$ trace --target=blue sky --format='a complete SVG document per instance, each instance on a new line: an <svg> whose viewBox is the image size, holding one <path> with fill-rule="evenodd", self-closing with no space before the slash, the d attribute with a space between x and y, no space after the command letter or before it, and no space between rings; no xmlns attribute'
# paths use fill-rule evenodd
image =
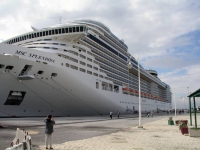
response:
<svg viewBox="0 0 200 150"><path fill-rule="evenodd" d="M92 19L100 21L107 25L110 29L119 39L123 39L129 48L129 53L135 56L140 55L140 62L144 68L157 70L159 78L166 83L170 85L177 98L177 107L183 107L184 103L181 97L186 98L188 91L193 92L199 88L200 88L200 33L200 1L196 0L130 0L76 0L28 0L0 0L0 41L28 32L32 31L31 26L38 28L42 28L54 25L60 23L59 19L61 16L61 23L65 23L66 21L78 19ZM200 98L197 105L200 105ZM186 102L184 107L187 107Z"/></svg>

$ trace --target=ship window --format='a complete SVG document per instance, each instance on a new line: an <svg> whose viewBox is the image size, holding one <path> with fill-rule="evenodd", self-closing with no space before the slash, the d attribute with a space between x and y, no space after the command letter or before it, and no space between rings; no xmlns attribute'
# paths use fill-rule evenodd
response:
<svg viewBox="0 0 200 150"><path fill-rule="evenodd" d="M96 70L98 70L98 68L96 67L92 67Z"/></svg>
<svg viewBox="0 0 200 150"><path fill-rule="evenodd" d="M59 34L61 34L61 29L59 29Z"/></svg>
<svg viewBox="0 0 200 150"><path fill-rule="evenodd" d="M66 32L67 34L68 32L68 28L65 28Z"/></svg>
<svg viewBox="0 0 200 150"><path fill-rule="evenodd" d="M48 31L46 31L46 35L48 35Z"/></svg>
<svg viewBox="0 0 200 150"><path fill-rule="evenodd" d="M45 72L40 70L36 73L39 74L43 74Z"/></svg>
<svg viewBox="0 0 200 150"><path fill-rule="evenodd" d="M87 63L87 67L92 68L92 65L88 64Z"/></svg>
<svg viewBox="0 0 200 150"><path fill-rule="evenodd" d="M65 28L62 28L62 33L65 33Z"/></svg>
<svg viewBox="0 0 200 150"><path fill-rule="evenodd" d="M45 31L43 31L43 36L45 36Z"/></svg>
<svg viewBox="0 0 200 150"><path fill-rule="evenodd" d="M51 35L51 30L49 30L49 35Z"/></svg>
<svg viewBox="0 0 200 150"><path fill-rule="evenodd" d="M88 58L86 59L92 62L92 59Z"/></svg>
<svg viewBox="0 0 200 150"><path fill-rule="evenodd" d="M37 32L37 37L39 37L39 32Z"/></svg>
<svg viewBox="0 0 200 150"><path fill-rule="evenodd" d="M100 78L103 78L103 75L99 75Z"/></svg>
<svg viewBox="0 0 200 150"><path fill-rule="evenodd" d="M37 37L36 33L34 33L34 36Z"/></svg>
<svg viewBox="0 0 200 150"><path fill-rule="evenodd" d="M51 75L52 77L56 77L57 75L57 73L52 73Z"/></svg>
<svg viewBox="0 0 200 150"><path fill-rule="evenodd" d="M97 73L93 73L94 76L98 76L98 74Z"/></svg>
<svg viewBox="0 0 200 150"><path fill-rule="evenodd" d="M22 35L21 39L24 40L24 37ZM10 40L9 43L11 42Z"/></svg>
<svg viewBox="0 0 200 150"><path fill-rule="evenodd" d="M79 27L76 27L76 31L79 32Z"/></svg>
<svg viewBox="0 0 200 150"><path fill-rule="evenodd" d="M29 39L31 39L31 35L29 33Z"/></svg>
<svg viewBox="0 0 200 150"><path fill-rule="evenodd" d="M5 66L6 65L0 64L0 69L4 68Z"/></svg>
<svg viewBox="0 0 200 150"><path fill-rule="evenodd" d="M88 70L87 69L87 73L92 75L92 72Z"/></svg>
<svg viewBox="0 0 200 150"><path fill-rule="evenodd" d="M83 30L83 26L80 27L80 32L84 31Z"/></svg>
<svg viewBox="0 0 200 150"><path fill-rule="evenodd" d="M66 63L66 67L69 67L69 65L70 64Z"/></svg>
<svg viewBox="0 0 200 150"><path fill-rule="evenodd" d="M17 91L10 91L10 92L5 103L3 104L6 105L20 105L23 100L26 93L27 92L23 92L19 91L21 92Z"/></svg>
<svg viewBox="0 0 200 150"><path fill-rule="evenodd" d="M81 61L80 60L80 64L85 66L87 64L85 63Z"/></svg>
<svg viewBox="0 0 200 150"><path fill-rule="evenodd" d="M73 32L75 32L75 27L73 27Z"/></svg>
<svg viewBox="0 0 200 150"><path fill-rule="evenodd" d="M11 70L15 67L13 66L6 66L5 70L6 69Z"/></svg>
<svg viewBox="0 0 200 150"><path fill-rule="evenodd" d="M70 60L74 62L78 63L78 60L71 57L70 56Z"/></svg>
<svg viewBox="0 0 200 150"><path fill-rule="evenodd" d="M100 64L98 62L94 60L95 65L96 64Z"/></svg>
<svg viewBox="0 0 200 150"><path fill-rule="evenodd" d="M72 32L72 28L69 28L69 33L71 33Z"/></svg>
<svg viewBox="0 0 200 150"><path fill-rule="evenodd" d="M58 29L55 29L55 34L58 34Z"/></svg>
<svg viewBox="0 0 200 150"><path fill-rule="evenodd" d="M99 86L99 83L97 81L96 83L96 87L98 90Z"/></svg>
<svg viewBox="0 0 200 150"><path fill-rule="evenodd" d="M85 72L85 69L80 68L81 73L82 72Z"/></svg>
<svg viewBox="0 0 200 150"><path fill-rule="evenodd" d="M115 85L114 86L114 92L119 93L119 86Z"/></svg>
<svg viewBox="0 0 200 150"><path fill-rule="evenodd" d="M40 32L40 38L42 36L42 32Z"/></svg>
<svg viewBox="0 0 200 150"><path fill-rule="evenodd" d="M21 37L19 38L20 40L18 41L21 41Z"/></svg>
<svg viewBox="0 0 200 150"><path fill-rule="evenodd" d="M54 30L52 30L52 35L54 35Z"/></svg>
<svg viewBox="0 0 200 150"><path fill-rule="evenodd" d="M70 65L71 68L77 70L78 70L78 67L73 65Z"/></svg>
<svg viewBox="0 0 200 150"><path fill-rule="evenodd" d="M80 57L86 59L86 57L85 56L80 54Z"/></svg>
<svg viewBox="0 0 200 150"><path fill-rule="evenodd" d="M34 34L32 34L32 38L34 38Z"/></svg>

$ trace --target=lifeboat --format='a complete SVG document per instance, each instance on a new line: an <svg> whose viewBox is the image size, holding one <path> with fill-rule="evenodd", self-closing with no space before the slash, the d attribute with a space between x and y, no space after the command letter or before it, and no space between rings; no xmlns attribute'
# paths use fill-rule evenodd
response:
<svg viewBox="0 0 200 150"><path fill-rule="evenodd" d="M123 93L129 93L129 88L122 88Z"/></svg>
<svg viewBox="0 0 200 150"><path fill-rule="evenodd" d="M144 93L144 97L147 97L147 93Z"/></svg>
<svg viewBox="0 0 200 150"><path fill-rule="evenodd" d="M130 94L133 95L135 94L133 89L130 89Z"/></svg>
<svg viewBox="0 0 200 150"><path fill-rule="evenodd" d="M136 89L135 91L135 94L138 95L139 95L139 93Z"/></svg>

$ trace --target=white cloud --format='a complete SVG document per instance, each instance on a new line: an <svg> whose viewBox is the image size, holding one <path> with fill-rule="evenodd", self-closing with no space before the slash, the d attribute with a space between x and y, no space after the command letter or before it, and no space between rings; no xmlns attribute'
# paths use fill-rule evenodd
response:
<svg viewBox="0 0 200 150"><path fill-rule="evenodd" d="M197 65L193 65L189 67L182 68L178 70L176 70L172 72L164 73L160 75L160 79L171 86L172 90L175 94L176 95L177 103L180 106L178 107L183 107L184 105L183 101L181 101L181 97L184 97L187 103L185 103L185 106L188 106L188 98L186 97L188 94L188 88L186 87L189 87L189 92L193 92L200 88L200 80L199 76L200 72L200 66L199 64ZM197 105L199 105L200 107L200 101L197 101ZM185 72L181 74L177 72Z"/></svg>

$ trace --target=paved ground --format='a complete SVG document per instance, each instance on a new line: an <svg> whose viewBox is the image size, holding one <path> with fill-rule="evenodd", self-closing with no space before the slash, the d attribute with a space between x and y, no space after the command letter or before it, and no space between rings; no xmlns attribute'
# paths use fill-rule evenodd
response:
<svg viewBox="0 0 200 150"><path fill-rule="evenodd" d="M54 143L56 144L60 144L69 141L79 140L107 134L110 134L124 128L124 127L129 126L136 126L138 123L138 115L136 114L129 114L131 115L126 115L120 116L119 120L115 115L111 121L109 117L110 116L106 116L74 117L57 117L55 118L56 124L54 128L55 132L54 139ZM17 127L21 127L28 131L32 138L32 142L35 148L36 147L37 147L44 144L44 121L43 123L44 118L42 117L35 117L31 118L0 118L0 122L3 127L4 128L0 128L0 150L4 149L9 146L11 142L14 138L15 136L15 132ZM151 119L149 118L145 121L151 121L155 118Z"/></svg>
<svg viewBox="0 0 200 150"><path fill-rule="evenodd" d="M177 126L171 126L167 125L168 116L154 116L154 118L150 118L142 117L142 123L145 129L146 130L139 130L137 127L138 123L138 119L136 115L128 115L118 119L115 117L111 121L107 116L99 117L81 117L55 118L56 122L54 136L53 140L54 142L54 149L61 150L76 150L81 149L90 150L99 149L104 150L117 149L121 150L130 149L135 149L139 150L146 149L190 149L190 144L192 149L200 149L200 138L192 138L185 136L181 135L180 131L179 131ZM1 118L0 121L4 128L0 128L0 149L4 149L7 147L14 137L16 126L24 126L26 130L28 130L32 138L32 142L35 150L44 149L44 127L43 118ZM189 116L185 116L181 115L176 117L175 119L181 118L182 119L188 119Z"/></svg>
<svg viewBox="0 0 200 150"><path fill-rule="evenodd" d="M109 134L90 138L81 140L72 141L68 141L64 143L60 144L54 144L54 149L59 150L200 150L200 137L196 138L182 135L180 131L176 125L168 125L168 117L163 119L161 117L157 117L161 119L155 121L143 124L144 130L133 126L131 127L126 127L116 132ZM183 119L189 119L189 114L184 116L180 116L174 117L174 120ZM41 150L45 148L44 146L40 146L37 150ZM200 119L200 116L197 117Z"/></svg>

